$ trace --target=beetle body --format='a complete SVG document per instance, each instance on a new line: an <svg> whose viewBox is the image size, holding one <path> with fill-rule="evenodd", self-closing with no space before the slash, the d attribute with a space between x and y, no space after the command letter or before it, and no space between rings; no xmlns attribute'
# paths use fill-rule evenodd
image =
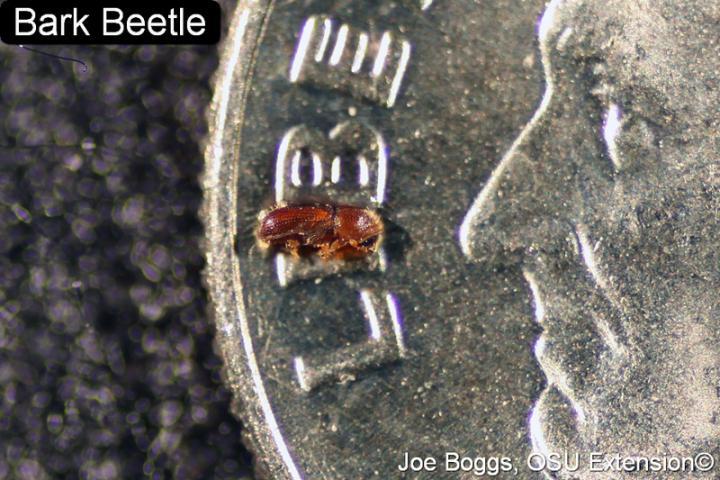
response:
<svg viewBox="0 0 720 480"><path fill-rule="evenodd" d="M377 250L384 230L383 224L379 216L371 210L359 207L327 204L313 204L309 205L289 205L274 208L261 217L257 234L258 240L262 246L287 252L297 257L317 254L324 259L346 260L364 258Z"/></svg>

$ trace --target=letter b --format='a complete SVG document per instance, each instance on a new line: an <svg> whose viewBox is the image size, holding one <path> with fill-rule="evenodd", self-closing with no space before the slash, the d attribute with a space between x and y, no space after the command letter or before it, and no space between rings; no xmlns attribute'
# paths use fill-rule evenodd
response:
<svg viewBox="0 0 720 480"><path fill-rule="evenodd" d="M123 18L123 13L121 9L117 8L112 8L108 7L103 9L103 35L108 36L117 36L122 35L124 30L124 26L122 22ZM109 24L118 24L118 29L113 31L108 28ZM110 18L109 13L113 13L117 15L115 18Z"/></svg>
<svg viewBox="0 0 720 480"><path fill-rule="evenodd" d="M15 9L15 14L16 36L30 36L35 34L37 28L34 22L36 16L33 8L19 7ZM30 24L32 28L30 31L21 31L21 24ZM21 18L21 13L30 13L30 18Z"/></svg>

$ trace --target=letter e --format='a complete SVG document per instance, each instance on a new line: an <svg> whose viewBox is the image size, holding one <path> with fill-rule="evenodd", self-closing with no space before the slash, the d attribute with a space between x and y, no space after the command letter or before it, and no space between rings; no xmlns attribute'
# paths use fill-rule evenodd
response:
<svg viewBox="0 0 720 480"><path fill-rule="evenodd" d="M199 36L204 34L206 29L206 24L205 19L202 15L198 14L192 14L187 21L187 28L189 33L194 36Z"/></svg>

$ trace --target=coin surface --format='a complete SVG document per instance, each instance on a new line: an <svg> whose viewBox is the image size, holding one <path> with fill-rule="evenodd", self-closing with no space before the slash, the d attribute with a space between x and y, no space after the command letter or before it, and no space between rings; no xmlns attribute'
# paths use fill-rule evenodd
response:
<svg viewBox="0 0 720 480"><path fill-rule="evenodd" d="M717 259L713 245L717 196L717 47L707 35L719 13L712 1L663 1L641 8L627 2L501 0L492 2L411 0L366 2L241 2L234 14L216 81L204 180L207 265L206 277L228 380L250 434L261 478L471 478L482 475L512 478L657 478L640 466L591 471L590 453L649 456L710 454L717 443L717 301L714 296ZM300 258L259 248L256 234L260 216L272 206L313 202L355 206L378 213L384 224L384 241L374 254L356 261ZM536 463L562 451L572 457L553 471ZM665 468L668 478L688 473ZM714 51L712 62L701 52Z"/></svg>

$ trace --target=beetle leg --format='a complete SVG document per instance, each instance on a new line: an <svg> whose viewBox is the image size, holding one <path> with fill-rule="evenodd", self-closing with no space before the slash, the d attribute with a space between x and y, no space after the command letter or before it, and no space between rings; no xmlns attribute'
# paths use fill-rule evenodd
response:
<svg viewBox="0 0 720 480"><path fill-rule="evenodd" d="M287 251L289 251L294 258L300 258L300 242L294 239L291 239L286 241L286 247Z"/></svg>
<svg viewBox="0 0 720 480"><path fill-rule="evenodd" d="M334 246L335 242L329 242L321 245L320 249L318 253L320 257L324 259L328 259L331 258L336 249Z"/></svg>
<svg viewBox="0 0 720 480"><path fill-rule="evenodd" d="M339 240L334 240L336 241L324 243L320 248L319 254L323 259L327 259L332 258L337 251L342 247L344 243Z"/></svg>

